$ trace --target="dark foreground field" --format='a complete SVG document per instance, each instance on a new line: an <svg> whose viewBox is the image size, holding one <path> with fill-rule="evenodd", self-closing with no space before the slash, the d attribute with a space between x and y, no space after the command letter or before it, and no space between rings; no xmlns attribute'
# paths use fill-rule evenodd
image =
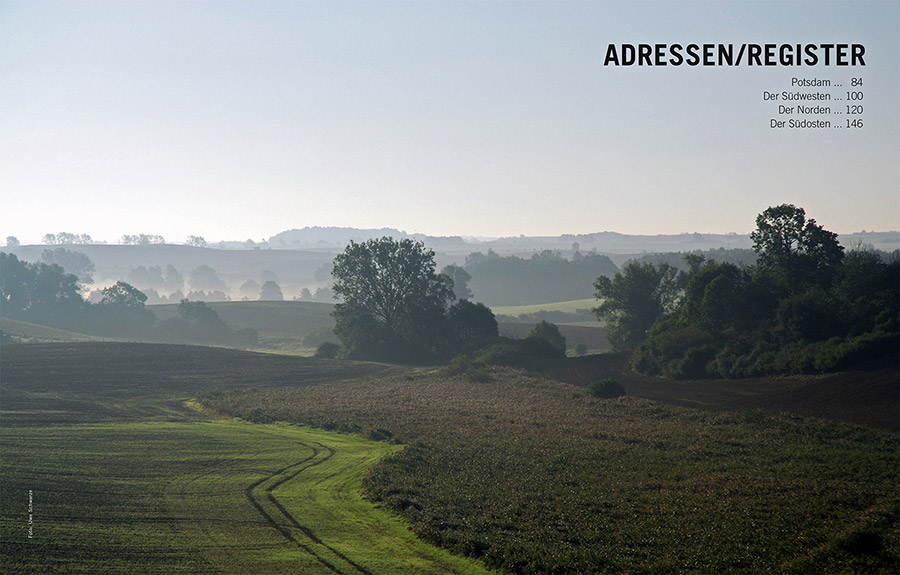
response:
<svg viewBox="0 0 900 575"><path fill-rule="evenodd" d="M370 497L403 516L421 538L481 560L499 570L516 573L890 573L900 572L900 454L894 414L900 397L896 366L832 377L744 382L678 383L631 378L618 370L614 356L573 362L556 372L557 380L499 369L489 383L474 383L427 370L251 354L212 349L118 344L70 344L2 347L2 405L4 427L58 421L121 421L136 414L145 419L198 418L179 403L195 395L211 414L237 416L254 422L290 421L404 443L406 448L374 469L365 481ZM616 400L592 399L578 383L602 374L619 376L630 395ZM864 426L840 422L859 421L859 412L873 413ZM856 415L840 414L842 404Z"/></svg>
<svg viewBox="0 0 900 575"><path fill-rule="evenodd" d="M569 359L559 366L549 369L546 375L554 379L579 385L588 385L593 381L613 377L625 385L629 394L676 405L723 411L759 410L771 414L786 413L900 431L900 355L895 354L875 360L860 368L836 374L813 376L754 378L730 380L670 381L634 373L627 369L627 356L623 354L602 354Z"/></svg>

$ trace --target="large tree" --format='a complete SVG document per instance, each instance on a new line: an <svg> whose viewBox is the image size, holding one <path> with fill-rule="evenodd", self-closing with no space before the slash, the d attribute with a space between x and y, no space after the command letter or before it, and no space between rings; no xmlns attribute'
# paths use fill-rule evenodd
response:
<svg viewBox="0 0 900 575"><path fill-rule="evenodd" d="M789 204L782 204L768 208L756 218L757 229L751 233L753 248L759 255L758 262L761 270L774 274L783 282L788 284L813 282L818 283L828 283L843 258L843 247L838 243L837 234L826 230L812 218L806 219L805 209Z"/></svg>
<svg viewBox="0 0 900 575"><path fill-rule="evenodd" d="M344 300L335 307L334 315L336 322L335 332L352 355L383 359L420 360L436 355L449 338L446 312L453 299L452 280L445 275L435 273L434 251L425 248L423 243L405 239L398 241L388 237L359 243L351 242L335 259L332 273L334 280L333 289L335 296Z"/></svg>
<svg viewBox="0 0 900 575"><path fill-rule="evenodd" d="M78 277L78 281L83 285L93 283L93 279L92 275L95 270L95 265L89 257L84 253L63 248L57 248L53 249L45 249L42 253L42 261L48 264L56 264L64 268L67 273L72 274Z"/></svg>
<svg viewBox="0 0 900 575"><path fill-rule="evenodd" d="M601 276L595 282L596 296L600 301L600 305L592 310L598 318L605 319L610 345L616 350L625 350L633 348L642 341L653 324L666 313L673 311L681 290L679 285L677 269L665 263L656 266L647 262L630 262L612 278Z"/></svg>
<svg viewBox="0 0 900 575"><path fill-rule="evenodd" d="M22 318L49 325L66 326L76 321L84 308L84 302L79 290L78 279L75 275L69 274L59 265L43 263L32 263L21 261L13 254L0 253L0 298L2 298L2 312L5 317Z"/></svg>
<svg viewBox="0 0 900 575"><path fill-rule="evenodd" d="M102 333L110 335L146 337L155 322L155 316L152 311L146 308L147 295L125 281L119 281L113 285L102 289L102 297L96 308L98 318L97 329Z"/></svg>

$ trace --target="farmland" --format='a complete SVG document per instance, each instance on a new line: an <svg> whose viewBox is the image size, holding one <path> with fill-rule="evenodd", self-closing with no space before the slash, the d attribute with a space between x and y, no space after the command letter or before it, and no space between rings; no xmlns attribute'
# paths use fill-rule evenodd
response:
<svg viewBox="0 0 900 575"><path fill-rule="evenodd" d="M631 395L612 401L590 397L583 386L510 370L495 369L491 383L471 383L431 370L176 346L82 343L3 346L3 552L24 573L44 557L59 572L290 572L290 564L314 573L328 563L342 572L476 572L478 564L455 564L463 555L512 573L725 572L897 572L900 545L897 432L783 413L765 403L815 380L758 383L741 393L733 386L715 402L711 391L672 382L626 381L626 386L654 401ZM341 506L324 502L302 478L346 477ZM397 527L377 544L357 538L379 529L367 528L353 534L329 529L355 529L361 520ZM385 563L436 551L423 540L456 552L414 567ZM27 493L34 495L34 540L25 538ZM372 509L359 499L360 486L385 509L365 520ZM335 476L335 470L355 459L367 463ZM195 396L204 413L182 404ZM704 409L687 408L691 394ZM257 424L219 419L232 415ZM399 518L419 537L412 540ZM897 402L896 393L877 402ZM362 441L360 435L390 442ZM863 385L848 375L848 386ZM353 432L336 436L321 430ZM368 465L390 453L370 471Z"/></svg>
<svg viewBox="0 0 900 575"><path fill-rule="evenodd" d="M336 338L329 333L335 322L331 316L333 305L328 303L285 301L255 301L253 302L214 302L208 304L226 324L235 329L250 328L257 330L259 337L259 348L268 351L311 352L302 345L303 338L309 334L323 333L328 334L327 339L334 342ZM177 304L150 306L160 322L175 316ZM307 347L315 349L315 344Z"/></svg>
<svg viewBox="0 0 900 575"><path fill-rule="evenodd" d="M315 361L210 349L173 346L104 344L4 346L0 478L0 537L4 573L390 573L394 572L485 573L482 566L422 542L395 516L363 499L362 481L369 468L401 447L356 436L287 425L262 425L211 418L185 399L204 387L226 388L237 381L268 385L282 378L310 385L346 377L390 372L392 368L345 363L335 371Z"/></svg>
<svg viewBox="0 0 900 575"><path fill-rule="evenodd" d="M421 571L477 573L479 568L440 550L423 545L394 517L361 498L362 475L377 461L400 447L352 436L289 426L265 426L233 421L206 422L145 422L122 424L91 424L3 429L3 541L6 573L64 572L183 573L355 573Z"/></svg>
<svg viewBox="0 0 900 575"><path fill-rule="evenodd" d="M597 300L593 298L588 299L584 299L550 303L515 306L496 306L491 309L496 314L517 317L523 315L532 314L540 312L558 312L568 314L575 314L583 310L589 310L597 306Z"/></svg>

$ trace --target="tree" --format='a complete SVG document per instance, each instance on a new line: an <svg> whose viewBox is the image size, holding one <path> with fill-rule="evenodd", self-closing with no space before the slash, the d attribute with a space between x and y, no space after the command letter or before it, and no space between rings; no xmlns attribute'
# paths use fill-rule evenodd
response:
<svg viewBox="0 0 900 575"><path fill-rule="evenodd" d="M486 306L480 303L473 303L464 299L457 302L449 309L448 317L456 345L462 350L472 350L486 343L495 339L499 336L499 328L493 312Z"/></svg>
<svg viewBox="0 0 900 575"><path fill-rule="evenodd" d="M564 258L557 252L546 250L526 259L515 256L502 257L491 251L486 254L473 253L466 257L465 270L471 277L466 286L476 295L478 300L490 305L523 305L554 301L581 299L592 295L591 284L599 276L612 276L618 269L606 256L590 253L571 261Z"/></svg>
<svg viewBox="0 0 900 575"><path fill-rule="evenodd" d="M389 237L358 243L352 241L334 260L333 275L334 279L333 290L336 297L342 297L344 302L336 304L333 314L336 322L335 332L351 356L418 361L438 355L447 338L446 311L453 298L452 281L447 276L435 273L434 251L425 248L423 243L405 239L397 241Z"/></svg>
<svg viewBox="0 0 900 575"><path fill-rule="evenodd" d="M19 260L15 254L0 253L0 299L2 303L0 307L5 317L22 317L31 307L31 299L30 294L34 280L34 272L27 262Z"/></svg>
<svg viewBox="0 0 900 575"><path fill-rule="evenodd" d="M239 287L239 292L243 299L248 300L259 298L261 287L259 283L251 279L249 279Z"/></svg>
<svg viewBox="0 0 900 575"><path fill-rule="evenodd" d="M95 270L95 266L91 259L84 253L62 248L57 248L52 250L48 249L43 250L42 255L42 259L45 263L61 265L67 272L77 276L79 281L82 285L93 283L93 279L92 275Z"/></svg>
<svg viewBox="0 0 900 575"><path fill-rule="evenodd" d="M15 236L7 236L6 241L6 245L9 247L15 247L20 245L20 243L17 237Z"/></svg>
<svg viewBox="0 0 900 575"><path fill-rule="evenodd" d="M123 281L118 281L115 285L102 289L102 297L98 305L134 310L144 310L147 297L144 293L131 285Z"/></svg>
<svg viewBox="0 0 900 575"><path fill-rule="evenodd" d="M201 236L189 235L186 244L190 246L199 247L203 248L207 247L207 243L205 239Z"/></svg>
<svg viewBox="0 0 900 575"><path fill-rule="evenodd" d="M655 321L673 310L678 300L680 292L677 269L663 262L657 266L650 263L630 262L611 279L602 275L595 282L596 296L600 301L600 305L592 310L600 319L606 319L608 337L613 349L618 350L632 349L642 341Z"/></svg>
<svg viewBox="0 0 900 575"><path fill-rule="evenodd" d="M322 302L331 302L335 297L333 290L329 287L318 287L312 297L313 301Z"/></svg>
<svg viewBox="0 0 900 575"><path fill-rule="evenodd" d="M163 278L161 266L151 266L148 268L142 265L130 270L127 278L128 282L142 289L150 288L157 289L162 289L166 284L166 280Z"/></svg>
<svg viewBox="0 0 900 575"><path fill-rule="evenodd" d="M235 344L247 347L255 345L258 337L256 330L248 329L234 331L224 323L215 311L202 301L191 301L187 299L182 299L176 310L177 315L161 323L160 332L164 338L171 341L188 343L227 344Z"/></svg>
<svg viewBox="0 0 900 575"><path fill-rule="evenodd" d="M206 265L201 265L191 271L190 278L190 285L192 290L204 290L211 291L216 290L225 291L228 289L226 283L222 280L214 269Z"/></svg>
<svg viewBox="0 0 900 575"><path fill-rule="evenodd" d="M139 245L162 244L166 243L164 237L160 235L150 235L146 234L130 235L122 235L120 242L124 245Z"/></svg>
<svg viewBox="0 0 900 575"><path fill-rule="evenodd" d="M468 286L468 282L471 280L472 276L463 268L454 264L450 264L443 268L442 273L452 279L453 283L453 289L456 299L461 300L466 300L470 299L474 296Z"/></svg>
<svg viewBox="0 0 900 575"><path fill-rule="evenodd" d="M900 319L900 263L895 259L887 263L873 251L854 249L847 253L832 286L832 292L839 302L837 309L838 313L843 319L850 333L856 335L880 329L894 332L898 330L897 324Z"/></svg>
<svg viewBox="0 0 900 575"><path fill-rule="evenodd" d="M165 286L168 290L176 291L181 290L184 286L184 280L183 276L172 264L168 264L166 269Z"/></svg>
<svg viewBox="0 0 900 575"><path fill-rule="evenodd" d="M526 337L545 340L561 352L561 356L565 356L567 345L566 338L560 332L558 328L555 324L546 321L542 321L537 324L534 327Z"/></svg>
<svg viewBox="0 0 900 575"><path fill-rule="evenodd" d="M101 321L99 328L102 332L114 335L146 335L148 330L153 326L155 319L153 312L146 308L145 304L148 298L143 292L124 281L118 281L117 283L102 290L101 299L97 306Z"/></svg>
<svg viewBox="0 0 900 575"><path fill-rule="evenodd" d="M785 284L790 285L809 282L825 284L829 282L843 257L843 247L839 244L836 233L825 230L812 219L807 219L804 209L790 204L784 204L777 206L769 207L756 218L757 229L751 233L753 248L759 255L758 264L763 271L775 274Z"/></svg>
<svg viewBox="0 0 900 575"><path fill-rule="evenodd" d="M281 289L275 281L268 280L261 287L259 294L259 300L272 301L283 301L284 297Z"/></svg>
<svg viewBox="0 0 900 575"><path fill-rule="evenodd" d="M733 264L699 260L688 260L689 255L684 258L693 270L688 274L681 313L686 321L695 322L707 329L719 331L727 326L741 327L745 325L754 311L747 305L745 294L749 281L748 274Z"/></svg>
<svg viewBox="0 0 900 575"><path fill-rule="evenodd" d="M59 326L68 325L77 320L84 309L84 301L80 293L77 276L68 273L60 266L55 264L22 262L13 254L0 253L0 296L3 302L2 309L4 316L25 318L36 323Z"/></svg>

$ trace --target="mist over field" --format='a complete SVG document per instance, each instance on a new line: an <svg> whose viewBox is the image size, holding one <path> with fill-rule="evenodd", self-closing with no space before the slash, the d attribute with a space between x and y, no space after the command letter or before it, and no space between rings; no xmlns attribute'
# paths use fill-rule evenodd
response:
<svg viewBox="0 0 900 575"><path fill-rule="evenodd" d="M494 1L0 0L0 575L228 575L897 575L900 571L900 69L900 3L887 1Z"/></svg>
<svg viewBox="0 0 900 575"><path fill-rule="evenodd" d="M116 244L96 241L80 242L75 234L50 234L54 242L35 245L21 245L9 237L3 250L27 261L46 261L45 251L62 249L85 254L93 265L92 281L84 284L92 289L100 289L121 280L151 292L149 303L177 303L180 299L176 292L186 296L193 290L206 301L239 301L260 299L260 291L265 281L276 281L285 300L301 299L330 303L334 301L327 289L331 282L331 261L349 241L359 241L386 236L419 240L435 251L435 259L440 269L448 265L464 266L472 254L492 254L529 260L547 252L570 261L584 255L600 254L614 264L594 269L597 275L607 275L627 261L660 253L673 254L667 259L675 265L684 265L678 253L717 250L717 259L751 264L755 259L748 234L689 234L644 236L605 232L544 237L523 236L489 239L425 236L388 228L374 229L308 227L278 233L263 241L225 241L208 244L203 239L203 246L166 243ZM474 296L492 305L525 305L587 298L593 295L589 284L593 278L587 277L580 291L572 295L538 285L531 286L533 293L518 297L511 294L511 277L501 285L486 278L473 278ZM841 243L848 248L864 246L890 252L900 246L900 232L861 232L840 236ZM206 279L199 275L193 285L191 273L202 266L213 272ZM176 278L166 278L171 266L176 273ZM57 235L70 242L64 244L56 239ZM152 291L166 299L157 300Z"/></svg>
<svg viewBox="0 0 900 575"><path fill-rule="evenodd" d="M47 234L44 245L20 245L11 237L0 255L0 372L3 502L29 497L28 513L5 503L0 511L0 543L8 573L107 571L114 562L127 573L400 573L820 572L893 573L900 564L897 432L900 428L900 232L861 233L839 238L795 206L782 203L758 215L756 231L745 235L628 236L609 233L538 238L434 238L385 229L309 228L284 232L262 242L168 244L158 235L129 236L114 246L71 234Z"/></svg>

